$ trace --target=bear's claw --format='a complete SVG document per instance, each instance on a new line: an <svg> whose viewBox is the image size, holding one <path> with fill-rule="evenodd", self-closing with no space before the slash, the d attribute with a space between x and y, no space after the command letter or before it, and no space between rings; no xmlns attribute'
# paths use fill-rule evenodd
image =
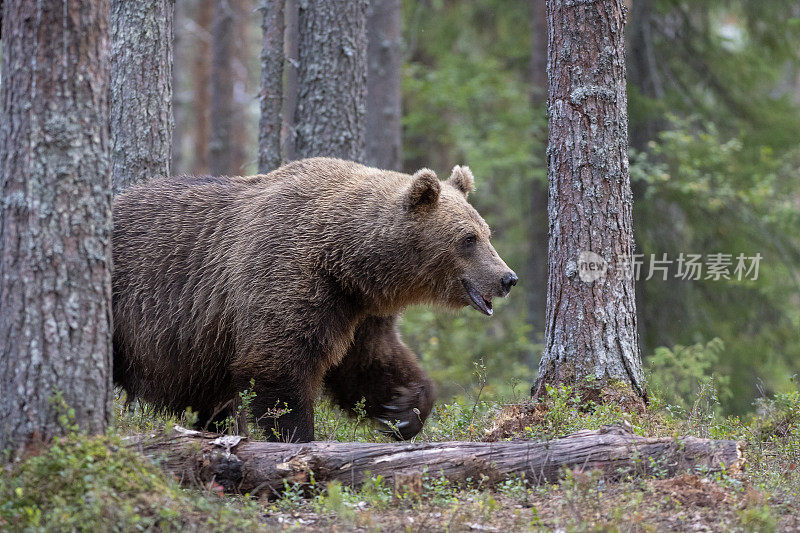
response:
<svg viewBox="0 0 800 533"><path fill-rule="evenodd" d="M403 421L386 419L387 418L379 418L375 419L383 426L379 430L383 434L392 436L394 438L400 440L408 440L417 434L422 426L421 422L417 427L411 427L411 422L407 420Z"/></svg>
<svg viewBox="0 0 800 533"><path fill-rule="evenodd" d="M424 382L418 382L412 383L407 386L396 389L394 398L391 402L380 405L381 410L374 419L381 424L380 431L399 440L407 440L418 434L422 429L424 422L432 408L434 393L432 384L428 380Z"/></svg>

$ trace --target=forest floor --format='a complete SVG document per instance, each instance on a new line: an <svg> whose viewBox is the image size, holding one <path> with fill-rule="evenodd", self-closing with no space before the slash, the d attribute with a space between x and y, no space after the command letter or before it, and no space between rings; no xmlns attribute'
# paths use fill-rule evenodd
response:
<svg viewBox="0 0 800 533"><path fill-rule="evenodd" d="M264 516L264 524L289 530L330 531L362 530L368 531L593 531L800 531L800 512L796 500L779 508L772 507L779 502L772 496L751 486L732 485L729 480L687 474L671 479L600 483L591 473L587 475L574 474L559 485L525 491L514 485L502 485L491 490L454 491L437 494L437 488L426 490L423 501L402 503L359 500L357 496L339 508L326 504L277 509Z"/></svg>
<svg viewBox="0 0 800 533"><path fill-rule="evenodd" d="M168 431L174 424L192 422L163 417L139 408L130 411L118 403L117 422L108 437L86 437L75 434L31 452L26 460L2 471L0 482L0 530L180 531L551 531L800 531L800 391L760 400L757 415L745 420L717 416L712 397L700 397L687 410L652 402L645 413L623 413L617 405L584 402L568 389L550 390L546 401L503 409L502 402L478 401L438 405L418 441L484 440L487 436L544 440L613 423L624 423L636 433L649 436L693 435L706 438L742 440L746 445L747 468L736 474L694 472L667 479L656 470L651 478L629 477L611 482L596 471L566 471L558 484L533 486L521 478L507 479L488 487L482 479L460 487L430 471L424 475L422 487L399 495L378 476L356 489L333 482L322 486L286 485L281 494L258 498L224 495L219 485L184 487L161 471L157 465L124 445L124 435ZM350 418L323 402L315 415L319 440L382 441L387 439L357 412ZM498 432L498 422L512 411L515 423Z"/></svg>

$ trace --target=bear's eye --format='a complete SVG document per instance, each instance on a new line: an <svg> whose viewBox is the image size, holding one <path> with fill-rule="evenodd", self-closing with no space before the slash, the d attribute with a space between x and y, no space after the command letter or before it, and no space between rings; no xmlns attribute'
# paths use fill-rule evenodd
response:
<svg viewBox="0 0 800 533"><path fill-rule="evenodd" d="M475 235L469 235L465 237L464 237L462 241L462 245L465 249L469 249L473 248L476 243L477 240Z"/></svg>

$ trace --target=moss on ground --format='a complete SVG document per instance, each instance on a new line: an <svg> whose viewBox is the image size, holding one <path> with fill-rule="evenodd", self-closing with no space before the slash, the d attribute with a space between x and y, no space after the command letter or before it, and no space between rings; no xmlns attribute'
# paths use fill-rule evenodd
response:
<svg viewBox="0 0 800 533"><path fill-rule="evenodd" d="M259 509L255 502L182 488L145 457L124 445L119 438L100 436L89 437L73 433L37 450L32 450L24 460L6 468L0 481L0 529L26 531L162 531L251 529L259 524Z"/></svg>

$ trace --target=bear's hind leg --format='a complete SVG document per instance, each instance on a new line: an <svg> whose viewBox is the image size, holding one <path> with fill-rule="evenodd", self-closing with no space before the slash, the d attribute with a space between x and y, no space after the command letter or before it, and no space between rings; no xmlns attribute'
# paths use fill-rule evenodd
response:
<svg viewBox="0 0 800 533"><path fill-rule="evenodd" d="M431 380L419 366L415 354L402 342L396 329L396 317L366 317L356 330L353 344L339 365L329 370L325 378L326 390L340 407L351 412L355 404L364 398L366 411L369 416L383 423L387 433L398 439L408 440L419 432L431 410L435 399L435 389Z"/></svg>

